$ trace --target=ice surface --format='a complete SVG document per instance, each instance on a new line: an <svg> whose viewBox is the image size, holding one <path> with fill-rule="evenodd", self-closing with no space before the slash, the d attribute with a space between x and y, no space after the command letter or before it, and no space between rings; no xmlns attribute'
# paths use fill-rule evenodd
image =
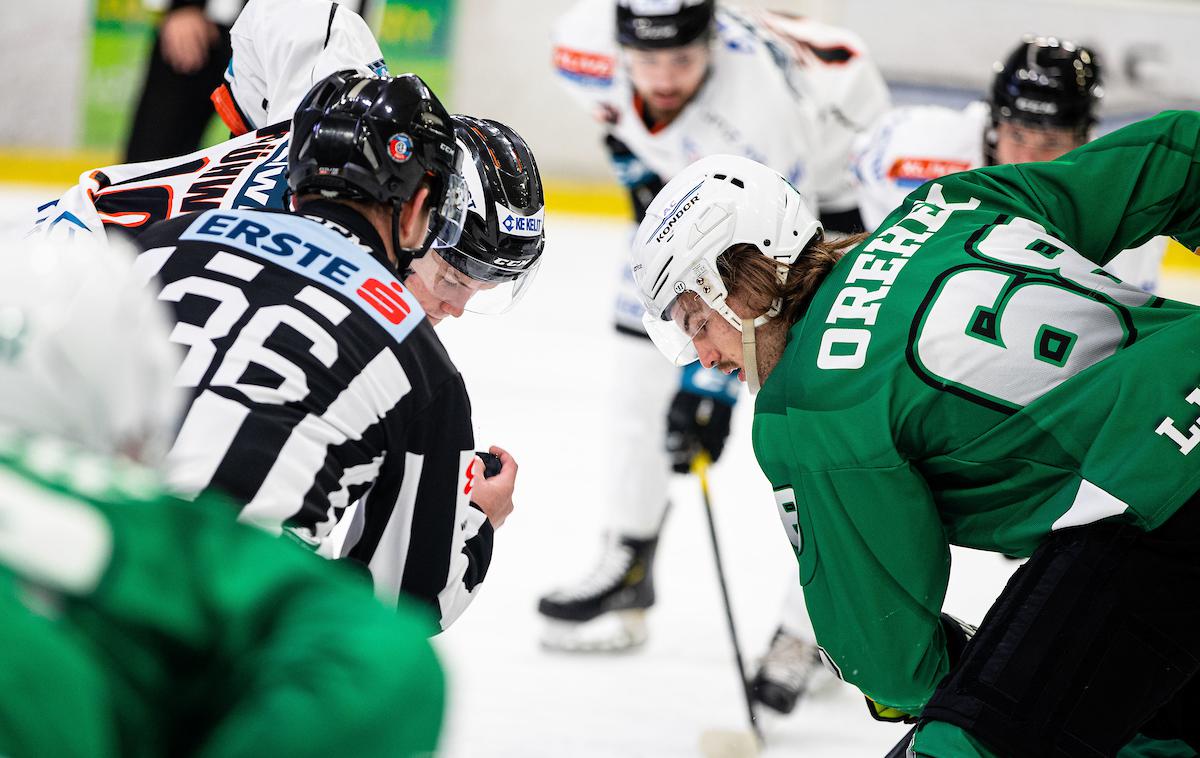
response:
<svg viewBox="0 0 1200 758"><path fill-rule="evenodd" d="M708 729L743 729L745 723L699 495L693 481L683 476L675 484L673 506L661 541L656 569L659 602L649 615L650 640L643 649L628 654L576 656L541 651L536 601L541 592L587 570L597 555L608 490L602 461L609 432L608 384L616 337L611 325L611 304L629 230L625 223L550 215L546 223L548 244L543 266L527 297L510 314L448 321L438 328L471 391L478 447L496 443L512 451L521 466L514 514L497 534L494 563L476 601L453 627L435 640L450 673L451 701L442 754L452 758L662 758L700 755L700 736ZM770 492L749 451L750 402L741 402L735 416L732 441L712 473L712 491L736 618L748 662L762 654L779 619L779 608L795 565ZM883 755L908 727L873 722L855 690L829 679L788 718L763 713L767 756L859 757ZM977 624L1016 564L998 556L956 549L947 610ZM0 188L0 221L21 217L30 204L50 198L55 192L34 188ZM1188 298L1200 291L1199 280L1176 276L1164 284L1164 295Z"/></svg>

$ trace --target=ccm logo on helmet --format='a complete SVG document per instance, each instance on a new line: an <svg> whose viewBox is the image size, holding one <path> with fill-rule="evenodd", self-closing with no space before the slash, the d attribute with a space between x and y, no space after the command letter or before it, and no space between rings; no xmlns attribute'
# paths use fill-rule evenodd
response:
<svg viewBox="0 0 1200 758"><path fill-rule="evenodd" d="M523 266L528 260L500 258L495 258L493 262L498 266L514 268Z"/></svg>

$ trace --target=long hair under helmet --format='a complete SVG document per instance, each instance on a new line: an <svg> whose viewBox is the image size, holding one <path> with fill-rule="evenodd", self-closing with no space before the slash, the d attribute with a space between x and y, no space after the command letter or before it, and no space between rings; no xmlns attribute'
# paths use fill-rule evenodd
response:
<svg viewBox="0 0 1200 758"><path fill-rule="evenodd" d="M699 324L690 324L674 310L683 293L692 293L742 333L746 375L751 391L756 391L758 383L753 330L778 314L781 303L775 301L767 313L755 319L742 319L725 302L729 293L718 271L717 258L730 248L740 244L752 245L775 263L780 281L785 282L789 265L799 257L809 242L823 234L822 226L798 191L779 173L746 157L718 155L700 159L679 173L656 195L637 231L632 250L632 274L647 312L642 319L649 335L664 354L679 366L698 359L692 340Z"/></svg>

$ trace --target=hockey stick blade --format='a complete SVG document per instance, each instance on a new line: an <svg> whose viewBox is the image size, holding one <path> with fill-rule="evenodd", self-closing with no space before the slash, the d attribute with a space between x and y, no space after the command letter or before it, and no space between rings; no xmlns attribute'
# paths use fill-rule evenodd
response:
<svg viewBox="0 0 1200 758"><path fill-rule="evenodd" d="M759 754L759 742L754 732L747 730L721 729L710 729L702 732L700 739L700 747L701 755L705 758L756 758Z"/></svg>

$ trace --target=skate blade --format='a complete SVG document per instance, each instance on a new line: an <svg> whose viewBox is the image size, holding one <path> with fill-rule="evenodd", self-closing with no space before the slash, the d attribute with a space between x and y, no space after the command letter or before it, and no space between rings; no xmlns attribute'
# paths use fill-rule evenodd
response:
<svg viewBox="0 0 1200 758"><path fill-rule="evenodd" d="M606 653L630 650L644 644L647 638L644 609L608 612L586 622L573 622L549 619L541 640L543 648L554 651L577 653Z"/></svg>

